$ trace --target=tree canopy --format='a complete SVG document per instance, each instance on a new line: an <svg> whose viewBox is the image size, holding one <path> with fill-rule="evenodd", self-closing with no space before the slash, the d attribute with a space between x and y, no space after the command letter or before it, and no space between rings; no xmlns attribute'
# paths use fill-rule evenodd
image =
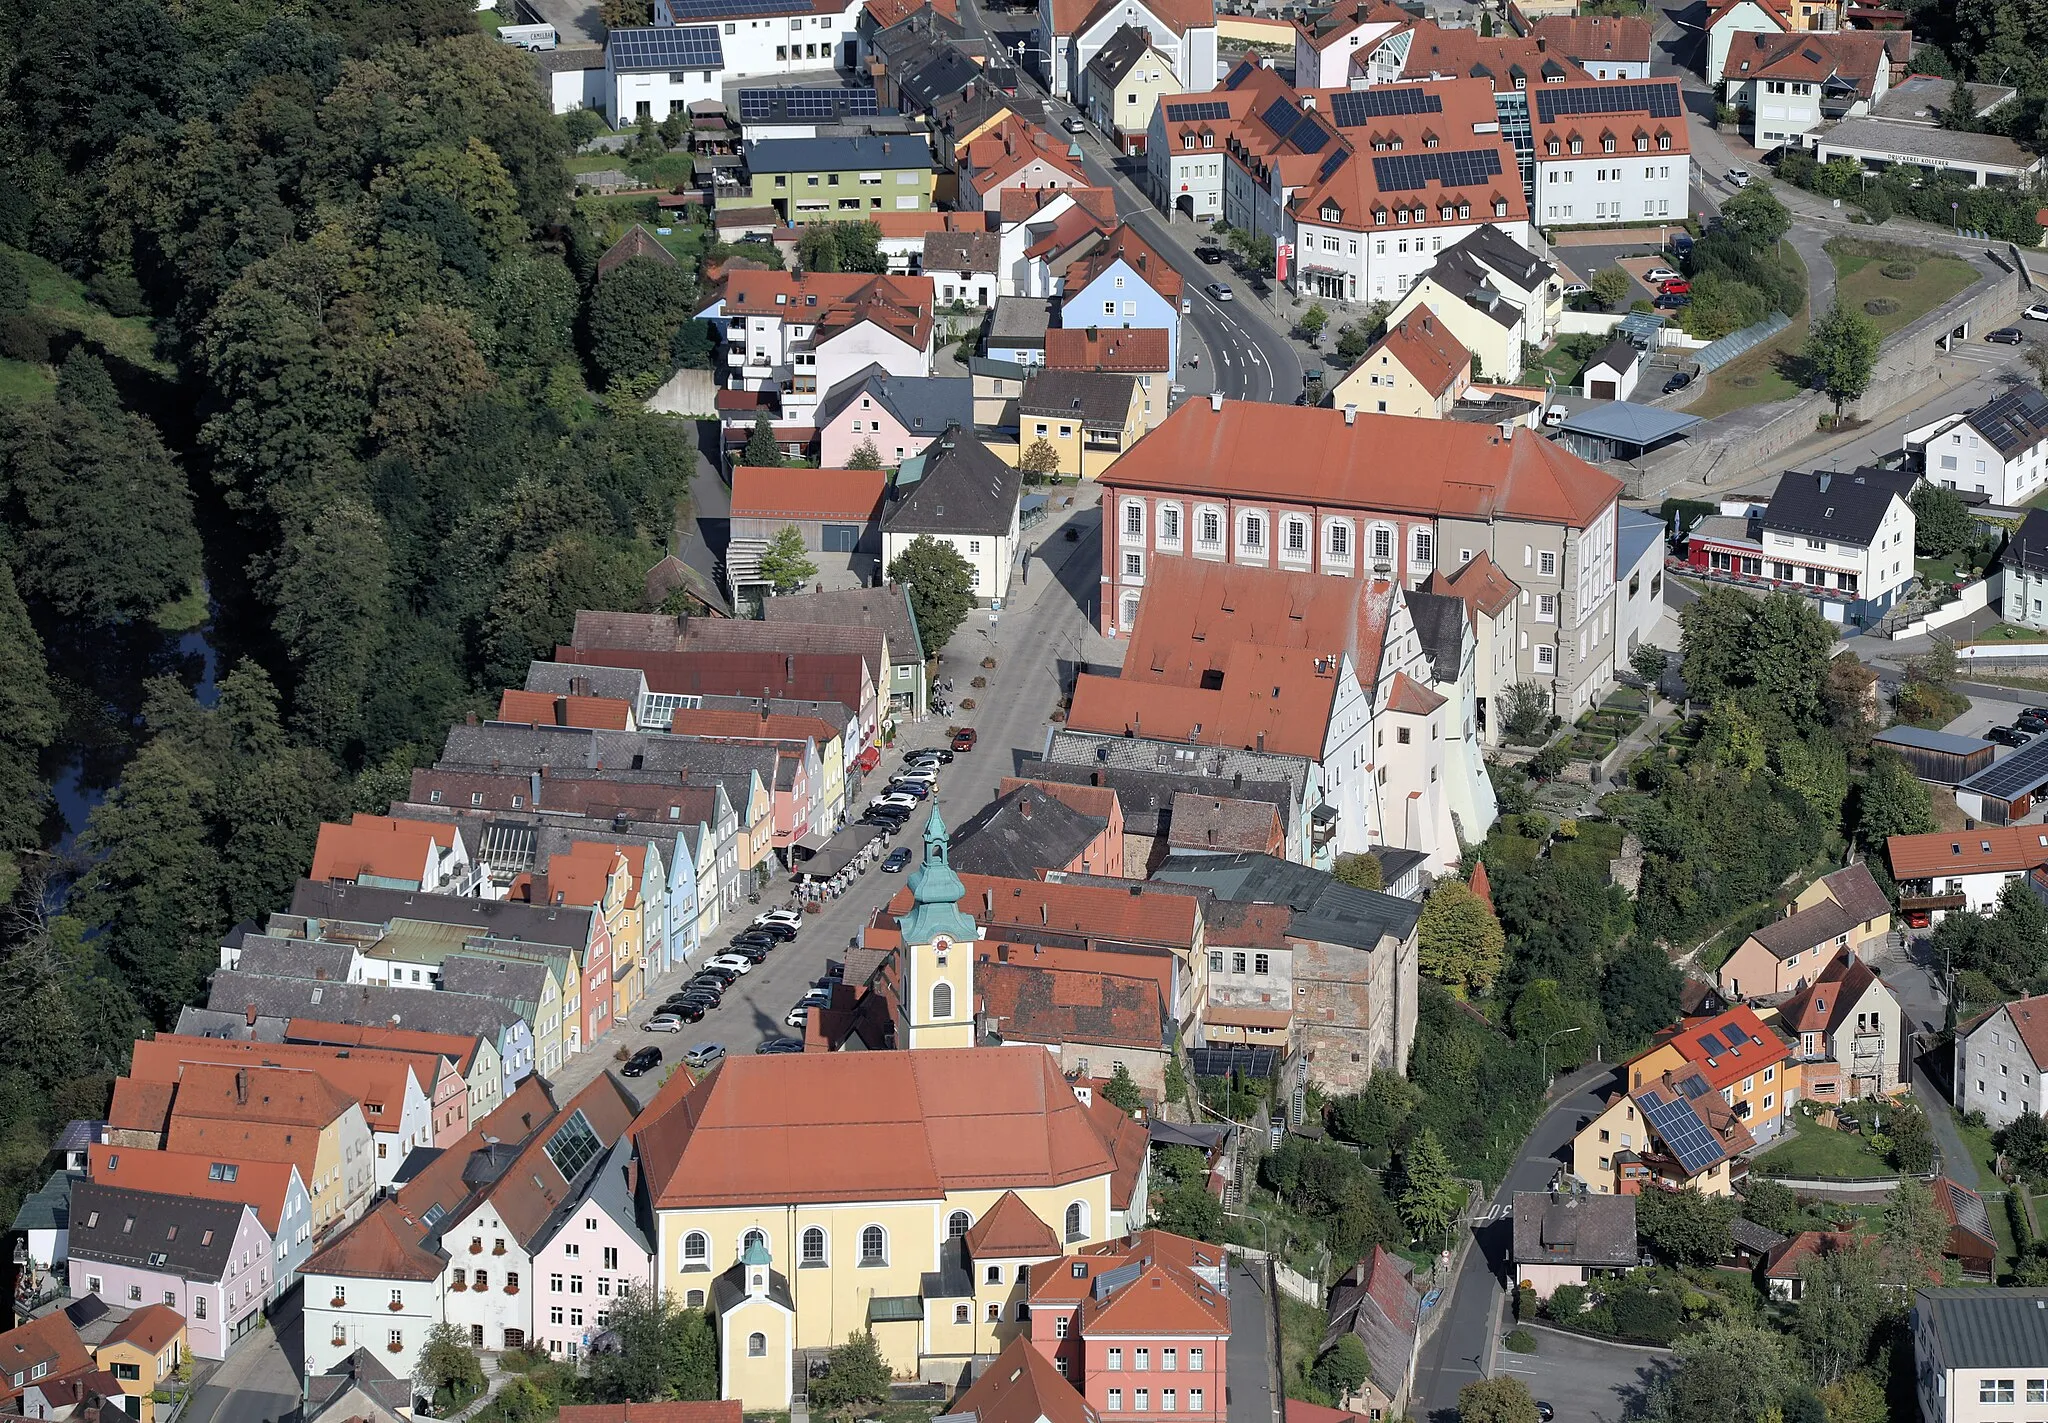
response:
<svg viewBox="0 0 2048 1423"><path fill-rule="evenodd" d="M918 535L888 564L887 577L891 582L906 585L926 658L936 657L975 606L972 565L951 543L928 535Z"/></svg>

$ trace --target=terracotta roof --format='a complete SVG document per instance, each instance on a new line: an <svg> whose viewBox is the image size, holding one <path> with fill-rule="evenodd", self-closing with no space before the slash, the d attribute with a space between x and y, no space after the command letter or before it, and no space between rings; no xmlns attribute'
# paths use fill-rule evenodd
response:
<svg viewBox="0 0 2048 1423"><path fill-rule="evenodd" d="M1741 32L1732 37L1724 65L1723 80L1737 82L1759 79L1790 80L1822 83L1835 78L1850 86L1860 98L1871 98L1879 70L1889 70L1888 35L1875 31L1842 30L1833 32L1802 31L1789 35L1761 32Z"/></svg>
<svg viewBox="0 0 2048 1423"><path fill-rule="evenodd" d="M1780 24L1781 28L1791 30L1796 24L1790 5L1779 0L1748 0L1768 18ZM1701 25L1702 31L1710 31L1721 21L1744 4L1746 0L1711 0Z"/></svg>
<svg viewBox="0 0 2048 1423"><path fill-rule="evenodd" d="M1481 550L1469 561L1449 573L1440 568L1433 570L1423 587L1425 592L1460 597L1470 611L1492 618L1512 604L1518 595L1520 589L1492 559L1488 552Z"/></svg>
<svg viewBox="0 0 2048 1423"><path fill-rule="evenodd" d="M821 752L832 742L844 736L845 729L816 716L693 708L679 708L674 712L669 734L679 736L756 741L813 741Z"/></svg>
<svg viewBox="0 0 2048 1423"><path fill-rule="evenodd" d="M1886 846L1894 880L1906 881L1976 874L2026 872L2048 861L2048 828L2038 824L2005 827L1981 826L1973 829L1890 836Z"/></svg>
<svg viewBox="0 0 2048 1423"><path fill-rule="evenodd" d="M862 704L862 684L868 661L859 655L786 654L773 652L697 651L652 652L629 649L561 647L554 660L602 666L636 667L646 674L650 691L662 693L758 696L764 693L801 699L838 701L856 710Z"/></svg>
<svg viewBox="0 0 2048 1423"><path fill-rule="evenodd" d="M973 183L975 190L984 197L1035 162L1041 162L1054 169L1078 186L1091 182L1081 162L1070 155L1070 141L1059 140L1042 128L1011 113L956 153L956 163L962 178Z"/></svg>
<svg viewBox="0 0 2048 1423"><path fill-rule="evenodd" d="M1549 49L1583 64L1596 61L1647 64L1651 58L1652 28L1648 20L1640 17L1549 15L1536 20L1529 31L1532 37L1544 40Z"/></svg>
<svg viewBox="0 0 2048 1423"><path fill-rule="evenodd" d="M1171 950L1156 946L1076 945L1057 941L1068 936L1042 930L1033 933L1028 929L990 930L975 943L973 953L977 962L1012 964L1097 974L1106 973L1122 978L1147 981L1156 986L1161 1002L1172 1004L1177 962ZM877 935L870 930L870 941Z"/></svg>
<svg viewBox="0 0 2048 1423"><path fill-rule="evenodd" d="M1284 1401L1284 1423L1368 1423L1364 1415L1344 1410L1290 1398Z"/></svg>
<svg viewBox="0 0 2048 1423"><path fill-rule="evenodd" d="M1184 35L1191 28L1213 28L1216 24L1214 0L1144 0L1144 9L1176 34ZM1054 34L1061 36L1071 36L1094 25L1113 12L1123 0L1054 0L1052 15Z"/></svg>
<svg viewBox="0 0 2048 1423"><path fill-rule="evenodd" d="M999 782L996 793L1000 797L1018 789L1029 787L1050 795L1082 814L1109 821L1118 810L1116 793L1110 788L1007 776Z"/></svg>
<svg viewBox="0 0 2048 1423"><path fill-rule="evenodd" d="M870 212L862 220L874 223L884 240L906 240L936 232L964 231L968 232L988 230L987 214L979 209L955 212Z"/></svg>
<svg viewBox="0 0 2048 1423"><path fill-rule="evenodd" d="M1169 370L1168 332L1162 328L1082 328L1050 328L1046 334L1046 365L1052 369L1070 369L1133 373L1155 373Z"/></svg>
<svg viewBox="0 0 2048 1423"><path fill-rule="evenodd" d="M597 272L600 279L617 267L631 260L644 259L663 266L676 267L679 260L662 245L644 225L637 222L598 259Z"/></svg>
<svg viewBox="0 0 2048 1423"><path fill-rule="evenodd" d="M1331 1348L1344 1333L1354 1334L1365 1347L1373 1377L1390 1381L1406 1378L1419 1326L1422 1296L1415 1284L1413 1266L1376 1243L1370 1254L1344 1275L1332 1289L1323 1349ZM1390 1395L1398 1390L1390 1385L1382 1388ZM1290 1423L1300 1423L1293 1417L1290 1403Z"/></svg>
<svg viewBox="0 0 2048 1423"><path fill-rule="evenodd" d="M1427 716L1444 706L1446 698L1415 681L1405 672L1397 672L1392 681L1386 704L1388 710L1402 714Z"/></svg>
<svg viewBox="0 0 2048 1423"><path fill-rule="evenodd" d="M626 730L632 721L632 705L622 699L565 695L559 696L508 688L502 692L497 719L503 721L596 727L619 730Z"/></svg>
<svg viewBox="0 0 2048 1423"><path fill-rule="evenodd" d="M1765 1026L1754 1010L1745 1004L1738 1004L1715 1016L1687 1021L1676 1034L1667 1039L1685 1061L1699 1067L1716 1090L1785 1060L1790 1054L1788 1045ZM1743 1041L1735 1045L1728 1031L1731 1027L1743 1033Z"/></svg>
<svg viewBox="0 0 2048 1423"><path fill-rule="evenodd" d="M780 271L740 271L727 274L722 288L725 314L775 317L812 326L814 346L862 321L870 321L919 350L928 345L932 334L934 298L933 282L929 277L808 272L799 276Z"/></svg>
<svg viewBox="0 0 2048 1423"><path fill-rule="evenodd" d="M1164 1337L1212 1337L1229 1332L1229 1301L1198 1272L1222 1267L1222 1249L1157 1230L1146 1230L1119 1242L1105 1242L1066 1259L1044 1262L1030 1268L1030 1303L1033 1309L1080 1303L1082 1333ZM1140 1267L1134 1277L1107 1286L1099 1282L1128 1264Z"/></svg>
<svg viewBox="0 0 2048 1423"><path fill-rule="evenodd" d="M2003 1011L2037 1067L2048 1069L2048 993L2014 1000L1990 1010L1960 1028L1958 1032L1968 1032L1993 1015Z"/></svg>
<svg viewBox="0 0 2048 1423"><path fill-rule="evenodd" d="M742 1423L742 1408L738 1398L706 1401L630 1402L616 1404L566 1405L559 1410L558 1423Z"/></svg>
<svg viewBox="0 0 2048 1423"><path fill-rule="evenodd" d="M88 1148L88 1175L110 1184L151 1189L175 1195L246 1204L253 1208L266 1231L275 1236L283 1213L294 1168L293 1163L252 1159L224 1162L221 1156L170 1151L145 1151L99 1143ZM235 1180L217 1179L222 1164L234 1166Z"/></svg>
<svg viewBox="0 0 2048 1423"><path fill-rule="evenodd" d="M740 465L733 470L730 513L736 518L807 520L843 520L870 522L879 518L888 476L881 470L768 468Z"/></svg>
<svg viewBox="0 0 2048 1423"><path fill-rule="evenodd" d="M350 1100L361 1105L371 1130L396 1131L410 1077L430 1100L437 1075L438 1055L302 1044L274 1044L163 1033L133 1044L130 1076L179 1083L173 1116L198 1115L324 1126L340 1114ZM237 1067L249 1070L247 1102L243 1101L234 1081ZM309 1078L327 1091L308 1090ZM297 1091L299 1102L287 1100Z"/></svg>
<svg viewBox="0 0 2048 1423"><path fill-rule="evenodd" d="M438 1279L446 1261L422 1243L433 1227L422 1218L409 1212L401 1200L389 1197L313 1253L300 1267L300 1277L334 1276L388 1280L432 1281Z"/></svg>
<svg viewBox="0 0 2048 1423"><path fill-rule="evenodd" d="M1341 410L1225 400L1219 412L1206 400L1186 401L1104 475L1104 486L1225 495L1262 500L1477 519L1507 517L1585 528L1617 502L1620 481L1533 432L1519 429L1509 438L1490 425L1361 413L1348 425ZM1157 568L1179 563L1195 560L1160 560Z"/></svg>
<svg viewBox="0 0 2048 1423"><path fill-rule="evenodd" d="M1207 906L1207 942L1215 946L1235 948L1284 948L1288 946L1288 936L1293 910L1289 904L1239 901L1217 898Z"/></svg>
<svg viewBox="0 0 2048 1423"><path fill-rule="evenodd" d="M51 1381L94 1369L93 1357L80 1340L75 1328L62 1309L27 1321L13 1329L0 1334L0 1387L15 1373L33 1372L36 1365L46 1365L45 1378Z"/></svg>
<svg viewBox="0 0 2048 1423"><path fill-rule="evenodd" d="M1221 659L1224 685L1252 689L1244 695L1091 674L1078 678L1066 725L1069 730L1260 750L1321 760L1335 693L1335 675L1317 672L1318 658L1310 654L1239 644L1228 649ZM1184 560L1162 560L1156 567L1163 568Z"/></svg>
<svg viewBox="0 0 2048 1423"><path fill-rule="evenodd" d="M356 880L369 876L417 883L430 864L431 846L450 846L455 832L452 827L427 825L358 812L348 825L323 823L320 827L309 877L320 880Z"/></svg>
<svg viewBox="0 0 2048 1423"><path fill-rule="evenodd" d="M1320 18L1313 30L1297 21L1297 31L1309 37L1311 45L1320 51L1367 25L1388 25L1390 34L1412 27L1416 21L1413 16L1389 0L1357 0L1349 8L1339 6Z"/></svg>
<svg viewBox="0 0 2048 1423"><path fill-rule="evenodd" d="M1032 1211L1013 1190L1006 1190L969 1230L965 1238L969 1256L977 1261L1005 1258L1056 1256L1062 1255L1062 1246L1051 1228Z"/></svg>
<svg viewBox="0 0 2048 1423"><path fill-rule="evenodd" d="M671 1078L636 1123L636 1140L654 1204L661 1209L754 1202L931 1199L948 1190L1052 1186L1109 1174L1120 1164L1111 1139L1079 1103L1049 1053L934 1048L921 1052L779 1055L730 1058L699 1084L680 1073Z"/></svg>
<svg viewBox="0 0 2048 1423"><path fill-rule="evenodd" d="M1112 188L1081 186L1060 189L1006 189L1000 195L996 215L1004 227L1029 220L1042 208L1057 199L1068 198L1106 230L1117 223L1115 194Z"/></svg>
<svg viewBox="0 0 2048 1423"><path fill-rule="evenodd" d="M206 1157L210 1160L242 1161L247 1160L281 1163L296 1167L303 1181L312 1182L319 1143L319 1132L289 1125L199 1118L173 1121L164 1141L168 1150Z"/></svg>
<svg viewBox="0 0 2048 1423"><path fill-rule="evenodd" d="M1082 1043L1158 1051L1168 1042L1171 1022L1155 981L1104 972L1047 967L1029 963L984 961L977 965L974 982L979 1016L996 1019L996 1032L1005 1039L1050 1044Z"/></svg>
<svg viewBox="0 0 2048 1423"><path fill-rule="evenodd" d="M1184 280L1180 272L1130 225L1122 224L1112 230L1102 242L1083 256L1066 273L1064 291L1069 297L1119 261L1164 297L1177 302L1183 293ZM1048 355L1050 359L1052 333L1048 331Z"/></svg>
<svg viewBox="0 0 2048 1423"><path fill-rule="evenodd" d="M143 1082L124 1076L115 1080L108 1116L109 1130L163 1133L167 1128L174 1088L170 1083Z"/></svg>
<svg viewBox="0 0 2048 1423"><path fill-rule="evenodd" d="M1434 314L1425 309L1414 312L1393 327L1365 356L1360 365L1373 365L1377 356L1392 359L1409 372L1433 398L1439 398L1453 389L1461 377L1470 376L1471 354L1448 329L1437 324Z"/></svg>
<svg viewBox="0 0 2048 1423"><path fill-rule="evenodd" d="M1168 843L1171 847L1276 853L1284 846L1284 835L1277 808L1269 803L1182 792L1175 795L1170 814Z"/></svg>
<svg viewBox="0 0 2048 1423"><path fill-rule="evenodd" d="M1097 1412L1056 1368L1053 1360L1032 1343L1028 1335L1018 1335L950 1409L953 1416L971 1415L976 1423L1100 1423ZM578 1423L565 1417L562 1423Z"/></svg>
<svg viewBox="0 0 2048 1423"><path fill-rule="evenodd" d="M1477 897L1485 904L1489 911L1493 910L1490 880L1483 861L1475 861L1473 870L1468 881L1468 886Z"/></svg>
<svg viewBox="0 0 2048 1423"><path fill-rule="evenodd" d="M238 1123L254 1122L322 1129L346 1113L358 1100L329 1079L327 1065L316 1071L303 1067L238 1066L224 1063L188 1062L172 1076L178 1085L172 1107L172 1131L175 1136L180 1122L190 1119L230 1119ZM138 1043L138 1058L147 1053ZM393 1096L394 1107L403 1097Z"/></svg>
<svg viewBox="0 0 2048 1423"><path fill-rule="evenodd" d="M1085 935L1092 939L1164 944L1190 952L1200 940L1201 904L1196 898L1167 893L1138 881L1121 888L960 873L965 892L959 906L1000 937L1016 928L1039 927ZM890 916L907 915L913 902L908 888L900 888L887 906Z"/></svg>
<svg viewBox="0 0 2048 1423"><path fill-rule="evenodd" d="M1876 884L1866 863L1859 861L1823 877L1820 882L1832 897L1859 923L1886 918L1891 912L1891 902Z"/></svg>
<svg viewBox="0 0 2048 1423"><path fill-rule="evenodd" d="M1791 1279L1801 1276L1807 1263L1822 1255L1850 1248L1857 1238L1853 1231L1825 1231L1807 1230L1798 1232L1772 1251L1766 1261L1765 1276L1771 1279Z"/></svg>
<svg viewBox="0 0 2048 1423"><path fill-rule="evenodd" d="M630 884L628 904L636 899L646 852L645 845L632 848L638 856L619 846L582 841L574 843L568 851L552 855L546 864L543 892L534 895L537 901L583 907L601 906L608 889L611 876L622 859L627 859ZM636 856L640 863L637 867L630 863Z"/></svg>
<svg viewBox="0 0 2048 1423"><path fill-rule="evenodd" d="M169 1306L158 1303L145 1305L115 1326L100 1344L101 1349L121 1344L129 1344L151 1355L159 1353L185 1330L186 1323L182 1315Z"/></svg>

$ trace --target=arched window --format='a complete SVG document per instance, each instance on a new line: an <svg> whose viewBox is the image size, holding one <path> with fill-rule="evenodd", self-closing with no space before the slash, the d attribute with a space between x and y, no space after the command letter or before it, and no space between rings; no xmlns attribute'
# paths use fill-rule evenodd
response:
<svg viewBox="0 0 2048 1423"><path fill-rule="evenodd" d="M885 1230L878 1225L869 1225L861 1232L861 1265L877 1265L886 1263L887 1242Z"/></svg>
<svg viewBox="0 0 2048 1423"><path fill-rule="evenodd" d="M1085 1239L1087 1234L1087 1208L1085 1202L1075 1201L1068 1206L1065 1215L1065 1230L1067 1241L1072 1242Z"/></svg>
<svg viewBox="0 0 2048 1423"><path fill-rule="evenodd" d="M747 1352L749 1357L765 1357L767 1350L767 1342L764 1333L755 1332L748 1335Z"/></svg>
<svg viewBox="0 0 2048 1423"><path fill-rule="evenodd" d="M931 997L932 1017L937 1020L951 1017L953 1002L952 986L946 982L941 982L933 986Z"/></svg>
<svg viewBox="0 0 2048 1423"><path fill-rule="evenodd" d="M686 1308L699 1309L704 1308L705 1292L701 1290L689 1290L686 1295Z"/></svg>
<svg viewBox="0 0 2048 1423"><path fill-rule="evenodd" d="M965 1325L970 1323L969 1306L963 1304L955 1305L954 1314L954 1324L959 1325Z"/></svg>
<svg viewBox="0 0 2048 1423"><path fill-rule="evenodd" d="M801 1264L809 1266L826 1264L828 1257L827 1236L823 1229L815 1226L805 1229L801 1239Z"/></svg>
<svg viewBox="0 0 2048 1423"><path fill-rule="evenodd" d="M684 1237L682 1249L684 1267L703 1266L708 1264L709 1248L708 1234L692 1231Z"/></svg>
<svg viewBox="0 0 2048 1423"><path fill-rule="evenodd" d="M743 1253L757 1243L765 1249L767 1245L767 1238L764 1232L756 1228L744 1232L741 1241L741 1248Z"/></svg>
<svg viewBox="0 0 2048 1423"><path fill-rule="evenodd" d="M1336 559L1349 560L1351 551L1351 529L1348 523L1341 521L1332 521L1328 524L1326 540L1329 556Z"/></svg>
<svg viewBox="0 0 2048 1423"><path fill-rule="evenodd" d="M965 1235L972 1225L972 1219L969 1213L963 1210L956 1210L948 1217L948 1239L957 1239Z"/></svg>

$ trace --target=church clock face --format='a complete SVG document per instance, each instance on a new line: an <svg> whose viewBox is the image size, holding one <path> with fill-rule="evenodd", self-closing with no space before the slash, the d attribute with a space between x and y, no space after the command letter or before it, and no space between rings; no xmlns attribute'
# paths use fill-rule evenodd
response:
<svg viewBox="0 0 2048 1423"><path fill-rule="evenodd" d="M949 935L941 934L935 936L932 942L932 946L937 953L943 954L951 947L952 941Z"/></svg>

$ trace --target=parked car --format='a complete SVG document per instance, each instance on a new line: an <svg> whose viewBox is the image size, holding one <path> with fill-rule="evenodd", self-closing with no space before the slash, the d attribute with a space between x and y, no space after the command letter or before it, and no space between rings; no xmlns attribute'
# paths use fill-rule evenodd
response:
<svg viewBox="0 0 2048 1423"><path fill-rule="evenodd" d="M1660 292L1664 294L1681 294L1690 293L1690 282L1682 278L1668 279L1660 283Z"/></svg>
<svg viewBox="0 0 2048 1423"><path fill-rule="evenodd" d="M759 947L765 952L777 947L781 940L766 930L749 929L735 936L732 942L734 947L744 946Z"/></svg>
<svg viewBox="0 0 2048 1423"><path fill-rule="evenodd" d="M1727 183L1738 189L1745 188L1751 182L1752 177L1748 170L1740 167L1731 167L1725 175Z"/></svg>
<svg viewBox="0 0 2048 1423"><path fill-rule="evenodd" d="M2014 725L2020 729L2036 734L2048 729L2048 713L2038 709L2030 708L2023 711L2017 716Z"/></svg>
<svg viewBox="0 0 2048 1423"><path fill-rule="evenodd" d="M1562 295L1568 299L1580 296L1590 295L1591 289L1589 285L1581 282L1572 282L1564 285L1562 289Z"/></svg>
<svg viewBox="0 0 2048 1423"><path fill-rule="evenodd" d="M629 1078L642 1076L661 1064L663 1057L661 1049L654 1046L647 1046L632 1055L621 1069L621 1075Z"/></svg>
<svg viewBox="0 0 2048 1423"><path fill-rule="evenodd" d="M871 826L888 834L893 834L900 830L907 821L908 817L907 813L891 809L870 809L861 816L858 823Z"/></svg>
<svg viewBox="0 0 2048 1423"><path fill-rule="evenodd" d="M917 801L915 797L905 792L891 791L879 797L872 804L869 810L901 810L906 816L917 808Z"/></svg>
<svg viewBox="0 0 2048 1423"><path fill-rule="evenodd" d="M921 762L935 762L939 764L951 764L955 756L950 749L939 747L928 747L910 751L904 758L906 764Z"/></svg>
<svg viewBox="0 0 2048 1423"><path fill-rule="evenodd" d="M968 752L974 749L979 735L974 728L961 728L954 735L951 742L951 749L956 752Z"/></svg>
<svg viewBox="0 0 2048 1423"><path fill-rule="evenodd" d="M1225 257L1224 251L1220 248L1212 246L1198 247L1195 254L1200 261L1207 265L1215 265L1221 263Z"/></svg>
<svg viewBox="0 0 2048 1423"><path fill-rule="evenodd" d="M667 1016L675 1018L684 1023L699 1021L717 1001L708 995L690 995L674 1001L664 1002L656 1016Z"/></svg>
<svg viewBox="0 0 2048 1423"><path fill-rule="evenodd" d="M884 872L891 873L903 872L912 861L912 852L906 847L896 847L882 862L881 868Z"/></svg>
<svg viewBox="0 0 2048 1423"><path fill-rule="evenodd" d="M745 936L765 935L778 944L793 941L797 936L798 929L782 921L763 922L758 920L747 930L743 932Z"/></svg>
<svg viewBox="0 0 2048 1423"><path fill-rule="evenodd" d="M1570 412L1567 407L1560 405L1550 405L1544 410L1542 418L1543 424L1548 427L1554 427L1562 425L1569 417Z"/></svg>
<svg viewBox="0 0 2048 1423"><path fill-rule="evenodd" d="M708 981L714 982L721 991L736 981L742 970L731 969L721 966L715 959L701 965L691 982Z"/></svg>
<svg viewBox="0 0 2048 1423"><path fill-rule="evenodd" d="M1903 912L1903 917L1908 927L1915 929L1925 929L1931 927L1931 911L1924 909L1916 909Z"/></svg>
<svg viewBox="0 0 2048 1423"><path fill-rule="evenodd" d="M936 784L940 774L935 766L927 765L916 765L901 770L892 777L893 782L916 782L929 787Z"/></svg>
<svg viewBox="0 0 2048 1423"><path fill-rule="evenodd" d="M757 966L765 961L769 952L765 945L736 943L728 947L727 955L746 959L750 964Z"/></svg>
<svg viewBox="0 0 2048 1423"><path fill-rule="evenodd" d="M2001 327L1988 332L1984 339L1989 343L2012 345L2022 344L2025 334L2017 327Z"/></svg>
<svg viewBox="0 0 2048 1423"><path fill-rule="evenodd" d="M757 926L781 925L789 929L793 934L801 930L803 917L798 911L784 908L765 912L756 918L754 922Z"/></svg>
<svg viewBox="0 0 2048 1423"><path fill-rule="evenodd" d="M664 1011L656 1014L642 1025L643 1031L672 1033L681 1031L687 1022L695 1019L685 1019L681 1013ZM696 1016L702 1018L701 1010Z"/></svg>
<svg viewBox="0 0 2048 1423"><path fill-rule="evenodd" d="M2028 306L2021 314L2024 319L2042 321L2048 321L2048 304L2036 303Z"/></svg>
<svg viewBox="0 0 2048 1423"><path fill-rule="evenodd" d="M1688 306L1692 303L1691 295L1681 294L1663 294L1654 298L1652 304L1654 308L1665 310L1676 310Z"/></svg>
<svg viewBox="0 0 2048 1423"><path fill-rule="evenodd" d="M1064 119L1062 125L1065 130L1074 134L1083 134L1088 130L1085 121L1080 115L1073 115Z"/></svg>
<svg viewBox="0 0 2048 1423"><path fill-rule="evenodd" d="M1693 379L1692 373L1680 370L1673 373L1663 385L1663 393L1670 394L1682 389L1689 385Z"/></svg>
<svg viewBox="0 0 2048 1423"><path fill-rule="evenodd" d="M1205 293L1217 302L1226 302L1234 300L1234 293L1228 284L1220 282L1214 282L1205 287Z"/></svg>
<svg viewBox="0 0 2048 1423"><path fill-rule="evenodd" d="M2016 726L2000 726L1991 728L1984 735L1984 739L2009 747L2015 748L2028 744L2034 738L2028 731Z"/></svg>
<svg viewBox="0 0 2048 1423"><path fill-rule="evenodd" d="M757 1047L756 1055L801 1054L804 1050L804 1045L800 1040L778 1037L766 1040Z"/></svg>
<svg viewBox="0 0 2048 1423"><path fill-rule="evenodd" d="M740 954L721 954L707 961L706 967L713 969L726 969L741 975L749 973L755 965L752 960Z"/></svg>
<svg viewBox="0 0 2048 1423"><path fill-rule="evenodd" d="M1651 269L1645 276L1645 281L1651 284L1658 284L1669 281L1682 279L1682 274L1674 270L1660 266Z"/></svg>
<svg viewBox="0 0 2048 1423"><path fill-rule="evenodd" d="M726 1050L722 1045L714 1043L706 1043L694 1046L685 1053L682 1059L684 1065L694 1071L705 1071L723 1061L726 1055Z"/></svg>
<svg viewBox="0 0 2048 1423"><path fill-rule="evenodd" d="M783 1020L786 1026L801 1029L807 1026L809 1008L816 1005L808 1003L800 1003L792 1007Z"/></svg>
<svg viewBox="0 0 2048 1423"><path fill-rule="evenodd" d="M888 788L888 794L908 795L921 801L929 796L933 788L930 783L913 779L892 780Z"/></svg>

